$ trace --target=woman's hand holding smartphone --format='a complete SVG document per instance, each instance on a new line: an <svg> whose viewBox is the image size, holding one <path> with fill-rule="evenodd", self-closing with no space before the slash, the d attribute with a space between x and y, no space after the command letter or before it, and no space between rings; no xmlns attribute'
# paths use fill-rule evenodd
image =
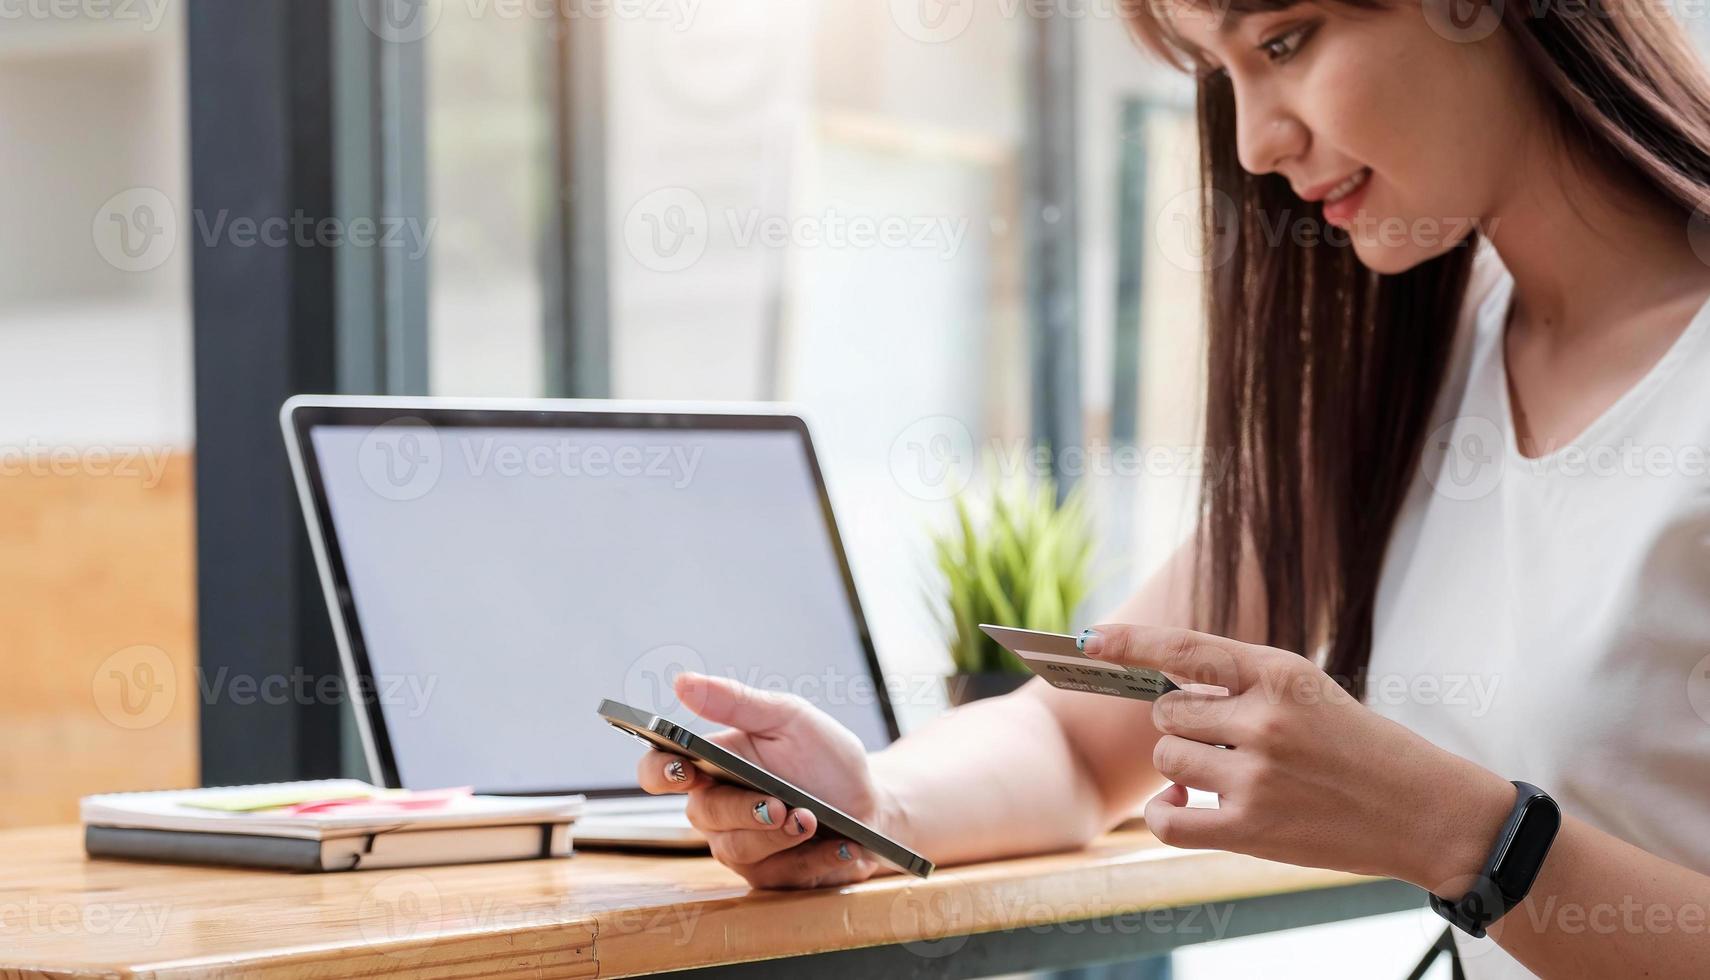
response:
<svg viewBox="0 0 1710 980"><path fill-rule="evenodd" d="M865 748L853 733L799 696L755 689L729 679L685 672L675 680L675 694L684 707L703 718L728 727L707 738L792 783L813 788L815 796L890 837L895 819L884 793L873 778ZM810 888L865 880L882 867L858 845L838 840L813 839L819 820L809 809L788 809L780 799L715 781L682 757L651 749L638 763L638 782L647 793L688 793L687 817L708 838L712 854L754 886L764 888Z"/></svg>

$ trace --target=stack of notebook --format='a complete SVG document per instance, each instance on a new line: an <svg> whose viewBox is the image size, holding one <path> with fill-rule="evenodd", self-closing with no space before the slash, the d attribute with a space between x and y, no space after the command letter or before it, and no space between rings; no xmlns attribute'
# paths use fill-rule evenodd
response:
<svg viewBox="0 0 1710 980"><path fill-rule="evenodd" d="M356 779L317 781L176 791L110 794L87 797L80 802L86 849L91 857L124 858L315 872L496 861L568 856L571 850L571 827L585 800L582 796L515 798L470 795L466 790L419 793L379 789Z"/></svg>

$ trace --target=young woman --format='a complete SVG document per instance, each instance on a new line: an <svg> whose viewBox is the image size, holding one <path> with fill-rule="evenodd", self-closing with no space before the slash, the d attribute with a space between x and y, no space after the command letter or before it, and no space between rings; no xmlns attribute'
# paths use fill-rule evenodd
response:
<svg viewBox="0 0 1710 980"><path fill-rule="evenodd" d="M1198 532L1151 582L1084 636L1088 653L1228 689L1169 693L1152 705L1030 684L1014 695L960 709L869 759L852 736L805 702L698 675L679 679L678 694L735 748L944 863L1078 846L1138 808L1163 842L1406 879L1454 904L1472 891L1486 901L1458 941L1470 976L1710 976L1710 264L1710 83L1662 5L1635 0L1495 0L1495 7L1235 0L1234 9L1154 0L1133 22L1149 48L1196 73L1210 247L1208 448L1236 459L1233 478L1205 488ZM690 793L689 813L720 859L758 887L851 883L876 871L857 848L806 841L816 821L652 753L639 766L649 791ZM1471 938L1502 902L1490 889L1488 861L1526 789L1530 783L1560 804L1560 832L1540 837L1542 805L1528 812L1527 899ZM1218 793L1216 809L1185 806L1187 786Z"/></svg>

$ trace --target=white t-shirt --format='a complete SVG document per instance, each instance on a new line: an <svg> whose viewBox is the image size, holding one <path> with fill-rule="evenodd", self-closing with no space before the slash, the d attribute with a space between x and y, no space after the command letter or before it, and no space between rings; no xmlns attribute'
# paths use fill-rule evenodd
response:
<svg viewBox="0 0 1710 980"><path fill-rule="evenodd" d="M1438 745L1510 779L1538 784L1569 814L1670 861L1710 873L1710 379L1710 305L1703 307L1656 366L1573 442L1535 460L1519 455L1511 422L1502 338L1514 282L1488 242L1481 245L1447 379L1420 467L1388 548L1377 595L1367 703ZM1666 928L1710 939L1709 924L1640 894L1601 910L1554 906L1533 912L1573 928ZM1533 976L1490 940L1472 940L1455 932L1470 979ZM1420 943L1441 931L1434 915Z"/></svg>

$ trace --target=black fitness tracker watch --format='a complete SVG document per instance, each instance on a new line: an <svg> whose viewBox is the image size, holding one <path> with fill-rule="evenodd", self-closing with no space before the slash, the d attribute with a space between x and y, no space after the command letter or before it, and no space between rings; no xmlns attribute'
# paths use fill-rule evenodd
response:
<svg viewBox="0 0 1710 980"><path fill-rule="evenodd" d="M1561 824L1561 812L1556 802L1539 788L1516 780L1517 800L1482 871L1469 892L1453 902L1431 893L1430 906L1448 922L1475 938L1485 937L1487 927L1524 900L1535 880Z"/></svg>

